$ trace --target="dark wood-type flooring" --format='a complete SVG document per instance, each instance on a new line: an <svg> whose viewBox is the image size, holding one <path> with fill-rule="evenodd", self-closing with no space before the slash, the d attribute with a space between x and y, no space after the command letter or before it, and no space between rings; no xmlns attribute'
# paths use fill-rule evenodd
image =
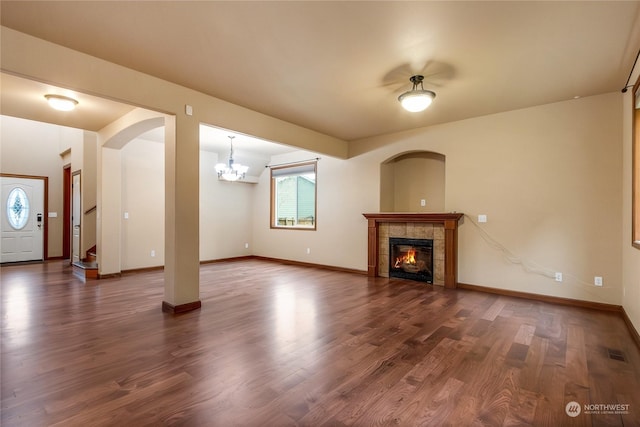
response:
<svg viewBox="0 0 640 427"><path fill-rule="evenodd" d="M201 309L181 315L162 313L163 272L155 271L84 283L64 261L2 268L1 426L134 426L157 425L212 426L603 426L640 426L640 354L619 314L557 305L466 290L449 290L409 281L393 280L252 259L201 266ZM620 413L585 413L584 405L629 405ZM569 418L564 407L575 400L583 413Z"/></svg>

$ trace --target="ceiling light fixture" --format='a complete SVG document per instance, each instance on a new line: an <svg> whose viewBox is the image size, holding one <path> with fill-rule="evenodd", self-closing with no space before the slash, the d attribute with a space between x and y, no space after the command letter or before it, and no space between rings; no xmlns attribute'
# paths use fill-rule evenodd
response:
<svg viewBox="0 0 640 427"><path fill-rule="evenodd" d="M406 110L412 112L419 112L425 110L432 102L436 95L434 92L428 90L424 90L423 83L424 76L420 75L413 75L410 79L413 85L413 89L400 95L398 99ZM417 88L419 84L420 89Z"/></svg>
<svg viewBox="0 0 640 427"><path fill-rule="evenodd" d="M230 181L236 181L240 180L244 178L248 170L248 166L244 166L238 163L235 163L233 157L233 142L234 136L229 136L231 148L230 151L229 159L227 164L223 163L218 163L215 167L219 180Z"/></svg>
<svg viewBox="0 0 640 427"><path fill-rule="evenodd" d="M69 111L73 110L78 103L75 99L60 95L48 94L45 97L51 107L57 110L62 111Z"/></svg>

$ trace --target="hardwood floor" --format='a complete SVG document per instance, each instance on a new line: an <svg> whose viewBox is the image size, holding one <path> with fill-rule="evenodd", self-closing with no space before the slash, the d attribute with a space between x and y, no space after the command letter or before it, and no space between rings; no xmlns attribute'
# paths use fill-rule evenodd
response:
<svg viewBox="0 0 640 427"><path fill-rule="evenodd" d="M253 260L201 266L201 310L175 316L162 313L163 272L146 272L84 283L62 262L2 267L1 426L133 426L156 425L214 426L526 426L640 426L640 355L620 315L464 290L448 290L418 283ZM574 400L582 412L574 418L567 415L564 407ZM613 403L622 414L592 413Z"/></svg>

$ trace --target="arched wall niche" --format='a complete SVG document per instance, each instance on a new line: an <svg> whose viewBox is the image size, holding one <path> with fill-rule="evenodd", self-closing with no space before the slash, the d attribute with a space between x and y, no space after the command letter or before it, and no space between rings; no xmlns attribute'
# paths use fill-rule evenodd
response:
<svg viewBox="0 0 640 427"><path fill-rule="evenodd" d="M380 212L444 212L445 206L445 174L446 158L443 154L427 151L411 151L398 154L382 162L380 168ZM422 200L426 201L424 206L420 205Z"/></svg>

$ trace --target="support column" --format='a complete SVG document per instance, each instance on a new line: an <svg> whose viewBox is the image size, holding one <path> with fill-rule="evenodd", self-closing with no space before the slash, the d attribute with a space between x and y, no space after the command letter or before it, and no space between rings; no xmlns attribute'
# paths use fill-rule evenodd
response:
<svg viewBox="0 0 640 427"><path fill-rule="evenodd" d="M375 219L368 219L368 277L374 277L378 276L378 247L379 243L378 238L378 225Z"/></svg>
<svg viewBox="0 0 640 427"><path fill-rule="evenodd" d="M98 261L99 277L103 278L115 276L119 276L121 272L121 179L121 150L104 147L98 147L97 176L97 231L96 242Z"/></svg>
<svg viewBox="0 0 640 427"><path fill-rule="evenodd" d="M165 263L164 272L165 288L162 306L163 312L180 313L200 308L199 291L199 122L192 117L180 114L178 116L167 118L165 122Z"/></svg>
<svg viewBox="0 0 640 427"><path fill-rule="evenodd" d="M448 219L444 221L445 237L445 282L444 286L447 288L457 288L457 240L458 242L457 233L457 225L458 219Z"/></svg>

